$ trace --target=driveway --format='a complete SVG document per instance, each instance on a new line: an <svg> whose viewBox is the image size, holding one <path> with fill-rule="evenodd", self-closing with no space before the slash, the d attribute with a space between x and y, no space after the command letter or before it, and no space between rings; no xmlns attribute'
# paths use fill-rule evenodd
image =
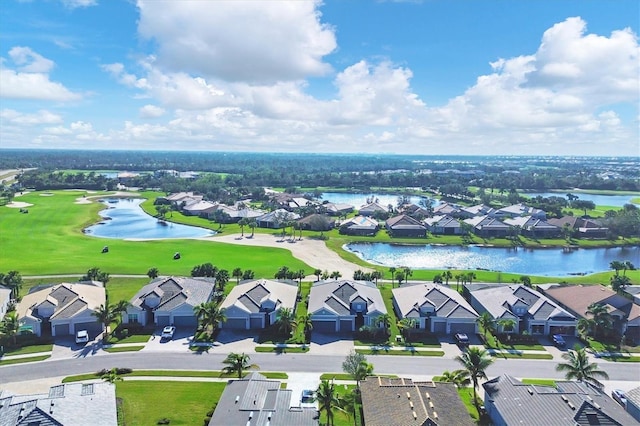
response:
<svg viewBox="0 0 640 426"><path fill-rule="evenodd" d="M148 352L174 352L189 351L189 346L193 338L194 328L182 328L178 327L175 331L173 338L174 339L162 341L160 337L163 328L159 328L155 330L150 340L145 345L144 349L141 351Z"/></svg>

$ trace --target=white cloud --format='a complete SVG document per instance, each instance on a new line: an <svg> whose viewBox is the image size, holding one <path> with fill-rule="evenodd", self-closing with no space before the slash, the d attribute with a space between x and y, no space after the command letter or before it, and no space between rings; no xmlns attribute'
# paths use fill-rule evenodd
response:
<svg viewBox="0 0 640 426"><path fill-rule="evenodd" d="M158 118L164 115L165 113L165 109L154 105L146 105L141 108L140 109L140 117L144 119L147 118Z"/></svg>
<svg viewBox="0 0 640 426"><path fill-rule="evenodd" d="M84 8L94 6L98 4L97 0L61 0L62 4L66 7L71 9L80 8Z"/></svg>
<svg viewBox="0 0 640 426"><path fill-rule="evenodd" d="M2 98L56 101L69 101L81 99L82 95L72 92L61 83L50 81L48 72L55 66L54 62L40 55L27 47L14 47L9 52L9 57L18 68L14 69L7 67L7 60L3 58L0 61L0 97Z"/></svg>
<svg viewBox="0 0 640 426"><path fill-rule="evenodd" d="M155 40L159 46L158 62L169 71L179 72L184 71L227 81L242 81L258 83L295 80L324 75L331 71L331 67L321 59L336 49L336 42L333 29L320 22L319 1L278 1L274 2L254 1L173 1L137 0L140 13L139 32L143 37Z"/></svg>
<svg viewBox="0 0 640 426"><path fill-rule="evenodd" d="M61 123L63 120L61 116L46 110L40 110L31 114L17 111L10 109L0 110L0 119L4 122L24 126L29 126L45 124L54 124Z"/></svg>

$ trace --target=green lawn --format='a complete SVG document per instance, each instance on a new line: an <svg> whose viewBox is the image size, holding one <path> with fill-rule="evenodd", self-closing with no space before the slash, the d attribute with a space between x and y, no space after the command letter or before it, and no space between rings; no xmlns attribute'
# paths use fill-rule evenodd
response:
<svg viewBox="0 0 640 426"><path fill-rule="evenodd" d="M444 356L444 351L434 350L417 351L399 350L390 349L388 350L382 349L378 350L366 349L356 349L355 352L360 353L366 355L383 355L406 356L426 356L439 357Z"/></svg>
<svg viewBox="0 0 640 426"><path fill-rule="evenodd" d="M510 353L498 353L491 355L498 358L523 359L529 359L548 360L553 359L553 355L546 353L547 354L529 353L516 354Z"/></svg>
<svg viewBox="0 0 640 426"><path fill-rule="evenodd" d="M55 195L43 197L39 191L25 195L19 200L32 204L27 215L19 213L18 209L0 208L0 233L3 237L3 269L8 270L18 270L22 275L75 274L81 275L94 266L112 274L134 274L145 275L149 268L157 267L162 275L189 275L193 266L208 262L214 263L217 267L231 271L236 267L247 267L248 263L257 276L273 276L279 267L285 265L294 270L301 269L311 272L310 267L292 256L289 251L281 248L246 247L230 244L196 240L126 241L91 237L82 233L83 228L99 220L98 211L104 207L101 203L83 204L74 204L75 199L84 195L86 191L49 191ZM111 250L107 253L101 253L101 249L107 242ZM180 260L173 260L173 254L179 250L182 256ZM155 198L159 193L143 193L150 199ZM120 295L111 295L112 300L120 300Z"/></svg>
<svg viewBox="0 0 640 426"><path fill-rule="evenodd" d="M43 352L48 352L52 351L53 345L51 344L38 344L34 345L17 348L6 347L4 354L8 356L29 354Z"/></svg>
<svg viewBox="0 0 640 426"><path fill-rule="evenodd" d="M459 395L469 414L473 421L478 422L479 418L478 412L475 405L473 403L473 389L470 387L465 387L463 388L458 388L457 390ZM482 402L479 403L482 405Z"/></svg>
<svg viewBox="0 0 640 426"><path fill-rule="evenodd" d="M298 347L294 346L288 347L260 346L256 346L255 351L259 353L279 353L277 354L286 353L306 353L310 350L308 346L302 347Z"/></svg>
<svg viewBox="0 0 640 426"><path fill-rule="evenodd" d="M113 335L110 336L107 342L109 344L114 344L137 343L145 343L149 341L151 334L133 334L135 335L130 335L124 338L120 339Z"/></svg>
<svg viewBox="0 0 640 426"><path fill-rule="evenodd" d="M218 371L184 370L135 370L130 373L123 374L122 377L185 377L214 378L235 378L235 375L231 375ZM64 383L91 380L99 378L99 375L95 373L89 373L85 374L68 376L61 381ZM268 378L273 379L286 380L288 377L287 373L281 372L266 372L260 371L260 374ZM243 375L248 375L251 371L246 371Z"/></svg>
<svg viewBox="0 0 640 426"><path fill-rule="evenodd" d="M139 346L138 345L134 346L122 346L118 347L118 346L110 348L106 348L103 350L110 353L129 352L138 351L142 350L145 346L143 345Z"/></svg>
<svg viewBox="0 0 640 426"><path fill-rule="evenodd" d="M202 425L207 413L220 398L226 384L219 382L183 382L161 381L122 381L116 383L116 397L123 399L122 407L125 424L139 426L156 425L159 419L169 419L171 425Z"/></svg>
<svg viewBox="0 0 640 426"><path fill-rule="evenodd" d="M0 365L10 365L24 363L41 361L49 358L51 356L49 355L41 355L43 356L38 356L22 358L5 360L0 360Z"/></svg>

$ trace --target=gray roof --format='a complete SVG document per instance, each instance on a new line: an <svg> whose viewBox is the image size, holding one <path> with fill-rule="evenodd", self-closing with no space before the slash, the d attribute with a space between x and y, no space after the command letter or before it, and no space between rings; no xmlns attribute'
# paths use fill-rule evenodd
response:
<svg viewBox="0 0 640 426"><path fill-rule="evenodd" d="M631 402L636 408L640 409L640 386L639 386L627 392L625 392L625 398L627 399L627 403Z"/></svg>
<svg viewBox="0 0 640 426"><path fill-rule="evenodd" d="M545 296L537 291L520 284L507 285L503 284L488 285L467 286L471 294L471 297L478 301L494 318L510 318L519 316L513 311L513 306L517 303L526 305L528 315L537 320L546 320L554 318L575 319L573 315Z"/></svg>
<svg viewBox="0 0 640 426"><path fill-rule="evenodd" d="M72 318L76 316L84 314L85 311L95 311L100 305L105 303L105 290L103 286L86 283L62 283L51 286L40 286L32 288L30 292L24 296L17 306L17 310L19 318L44 318L38 312L39 307L53 307L53 314L48 318L51 320Z"/></svg>
<svg viewBox="0 0 640 426"><path fill-rule="evenodd" d="M393 230L425 230L426 228L422 223L408 215L399 215L386 220L386 226Z"/></svg>
<svg viewBox="0 0 640 426"><path fill-rule="evenodd" d="M76 426L94 425L103 426L117 426L117 420L115 386L108 383L94 383L90 384L76 383L70 383L51 387L48 394L20 395L10 395L4 392L0 392L0 426L18 426L35 424L41 426Z"/></svg>
<svg viewBox="0 0 640 426"><path fill-rule="evenodd" d="M399 309L402 317L413 316L418 316L420 313L420 307L428 304L434 307L436 316L440 317L459 318L477 318L478 314L476 312L460 293L446 286L435 284L428 283L422 284L405 285L401 287L392 289L393 296ZM410 315L413 311L416 315Z"/></svg>
<svg viewBox="0 0 640 426"><path fill-rule="evenodd" d="M464 220L464 222L472 226L477 229L482 230L508 230L510 226L497 219L487 215L488 216L478 216Z"/></svg>
<svg viewBox="0 0 640 426"><path fill-rule="evenodd" d="M556 387L535 385L527 385L508 375L503 375L483 384L485 395L485 404L491 416L493 410L490 406L494 407L504 422L510 425L534 426L543 425L566 426L597 425L629 425L638 424L624 409L607 395L595 387L582 382L560 381L556 382Z"/></svg>
<svg viewBox="0 0 640 426"><path fill-rule="evenodd" d="M262 306L268 301L272 302L274 311L281 308L295 309L298 288L297 283L286 281L278 281L261 279L242 282L234 287L219 307L226 310L232 306L248 313L255 313L259 312Z"/></svg>
<svg viewBox="0 0 640 426"><path fill-rule="evenodd" d="M318 425L317 412L315 408L290 407L292 390L281 389L279 381L269 380L257 372L253 372L243 379L229 381L220 398L209 424L211 426L223 425L228 426L288 426L292 425L301 426L311 426Z"/></svg>
<svg viewBox="0 0 640 426"><path fill-rule="evenodd" d="M210 301L215 288L215 281L213 278L199 277L189 278L185 277L161 277L144 286L131 300L131 305L142 309L147 296L153 296L161 298L158 306L154 307L154 310L170 311L184 304L195 306Z"/></svg>
<svg viewBox="0 0 640 426"><path fill-rule="evenodd" d="M328 280L314 283L310 290L308 312L313 314L323 309L330 311L339 316L349 315L351 302L360 296L367 304L366 314L370 314L377 311L382 314L387 313L381 293L374 283L366 281L342 280Z"/></svg>
<svg viewBox="0 0 640 426"><path fill-rule="evenodd" d="M375 377L371 376L360 382L364 421L367 426L410 426L435 425L470 426L474 424L459 396L455 385L449 383L417 382L404 378Z"/></svg>

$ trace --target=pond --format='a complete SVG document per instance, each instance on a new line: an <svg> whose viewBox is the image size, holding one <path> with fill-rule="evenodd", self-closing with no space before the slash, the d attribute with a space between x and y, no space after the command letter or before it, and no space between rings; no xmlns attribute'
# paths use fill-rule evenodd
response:
<svg viewBox="0 0 640 426"><path fill-rule="evenodd" d="M321 201L328 201L334 203L343 203L352 205L357 209L373 201L384 207L388 206L390 204L397 208L398 202L399 194L358 193L348 193L326 192L322 194ZM409 202L416 205L420 205L420 202L430 200L433 206L439 205L439 200L427 198L428 197L412 196L409 198Z"/></svg>
<svg viewBox="0 0 640 426"><path fill-rule="evenodd" d="M583 193L571 193L576 196L577 196L579 200L595 202L596 206L603 206L622 207L626 204L630 204L632 199L640 197L640 194L634 195L606 195ZM569 191L566 193L523 193L522 195L527 197L534 198L538 196L546 198L554 196L564 198L566 199L566 194L571 192Z"/></svg>
<svg viewBox="0 0 640 426"><path fill-rule="evenodd" d="M559 277L573 275L583 275L610 270L609 265L611 261L630 261L637 266L640 258L640 247L596 248L565 251L561 248L537 249L505 248L474 246L405 245L384 243L352 243L342 247L346 250L354 253L367 262L391 267L406 266L412 269L473 269L497 271L527 275Z"/></svg>
<svg viewBox="0 0 640 426"><path fill-rule="evenodd" d="M105 220L84 229L85 234L96 237L116 239L153 239L176 238L196 238L214 235L214 231L203 228L160 221L144 212L140 205L145 200L133 198L115 198L113 199L99 200L108 207L99 213Z"/></svg>

